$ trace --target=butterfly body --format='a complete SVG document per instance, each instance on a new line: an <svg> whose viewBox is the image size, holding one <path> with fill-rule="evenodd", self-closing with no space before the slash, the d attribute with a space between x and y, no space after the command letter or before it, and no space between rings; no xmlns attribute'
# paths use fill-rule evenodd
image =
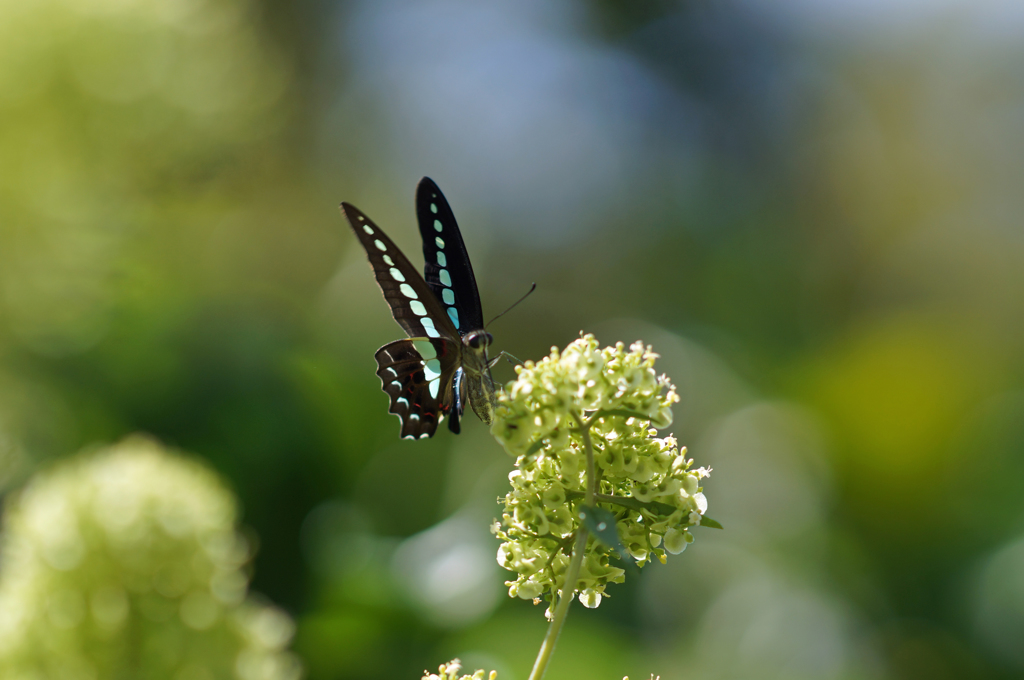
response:
<svg viewBox="0 0 1024 680"><path fill-rule="evenodd" d="M486 424L490 425L493 419L494 409L496 405L495 392L495 386L489 370L490 363L486 350L493 340L490 334L482 330L469 332L463 339L464 347L462 366L465 374L466 389L471 406L478 417Z"/></svg>
<svg viewBox="0 0 1024 680"><path fill-rule="evenodd" d="M398 415L402 423L401 434L404 438L423 438L432 436L443 417L449 416L449 429L456 433L467 401L481 420L490 425L496 403L494 382L491 378L487 353L492 337L483 329L482 313L474 275L457 224L444 196L430 178L423 178L417 188L416 205L426 264L422 277L401 251L366 215L350 204L342 203L342 210L366 253L380 288L396 320L410 337L383 345L375 354L383 389L391 400L389 412Z"/></svg>

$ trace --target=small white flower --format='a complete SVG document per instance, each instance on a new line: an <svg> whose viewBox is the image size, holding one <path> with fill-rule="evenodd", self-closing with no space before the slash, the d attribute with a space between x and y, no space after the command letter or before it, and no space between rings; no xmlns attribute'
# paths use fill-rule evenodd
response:
<svg viewBox="0 0 1024 680"><path fill-rule="evenodd" d="M580 601L586 608L594 608L598 607L602 599L601 593L595 590L588 589L580 593Z"/></svg>

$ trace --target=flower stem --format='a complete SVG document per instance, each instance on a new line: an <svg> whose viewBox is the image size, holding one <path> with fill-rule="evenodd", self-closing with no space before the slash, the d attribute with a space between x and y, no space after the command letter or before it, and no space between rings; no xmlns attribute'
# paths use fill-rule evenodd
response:
<svg viewBox="0 0 1024 680"><path fill-rule="evenodd" d="M584 526L579 527L573 551L573 556L565 576L565 582L561 591L561 596L557 604L547 633L543 641L533 668L528 680L541 680L544 674L565 620L575 589L575 583L581 568L587 540L589 534Z"/></svg>
<svg viewBox="0 0 1024 680"><path fill-rule="evenodd" d="M571 561L566 573L560 597L553 613L552 619L528 680L541 680L544 674L567 615L569 606L574 598L575 587L581 568L588 538L588 531L581 523L578 528ZM584 500L587 507L593 507L597 484L592 442L589 432L590 422L585 424L574 414L583 439L586 456L586 492Z"/></svg>

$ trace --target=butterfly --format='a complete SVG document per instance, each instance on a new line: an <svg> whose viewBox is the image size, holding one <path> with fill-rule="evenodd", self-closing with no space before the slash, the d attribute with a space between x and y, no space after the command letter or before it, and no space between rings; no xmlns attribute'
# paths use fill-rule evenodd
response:
<svg viewBox="0 0 1024 680"><path fill-rule="evenodd" d="M386 344L376 351L377 374L390 401L389 412L400 417L402 438L420 439L432 436L446 415L450 431L457 434L467 400L478 417L486 424L491 424L496 404L495 385L491 376L487 350L493 339L484 326L476 280L456 220L442 192L430 178L423 177L417 186L415 202L425 261L424 273L422 277L392 240L360 210L345 202L340 207L365 251L380 288L396 320L409 337Z"/></svg>

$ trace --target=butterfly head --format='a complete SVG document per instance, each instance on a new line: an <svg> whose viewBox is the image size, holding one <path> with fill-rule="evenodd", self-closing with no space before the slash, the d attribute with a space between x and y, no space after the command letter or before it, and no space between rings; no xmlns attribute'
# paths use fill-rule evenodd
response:
<svg viewBox="0 0 1024 680"><path fill-rule="evenodd" d="M475 353L486 355L487 348L493 342L493 338L491 334L484 330L475 330L466 334L462 339L465 346Z"/></svg>

